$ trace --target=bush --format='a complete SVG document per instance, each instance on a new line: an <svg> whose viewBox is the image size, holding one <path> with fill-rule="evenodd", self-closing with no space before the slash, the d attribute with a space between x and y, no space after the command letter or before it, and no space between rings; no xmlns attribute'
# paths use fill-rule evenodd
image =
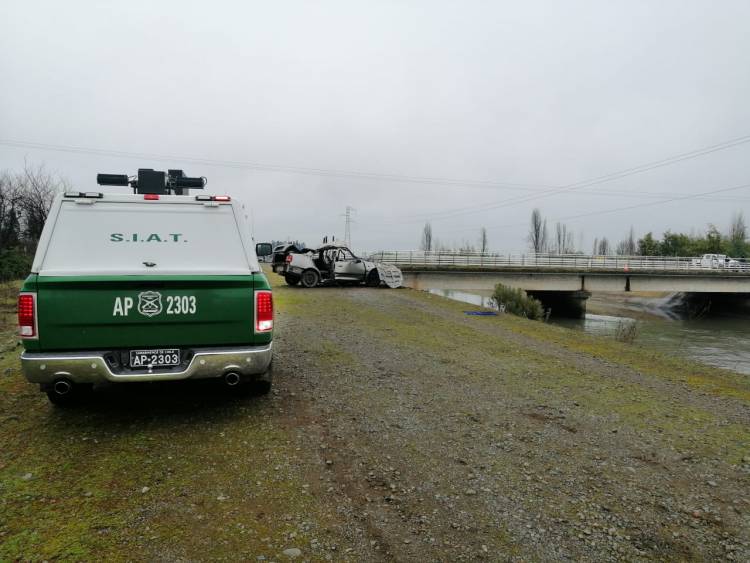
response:
<svg viewBox="0 0 750 563"><path fill-rule="evenodd" d="M617 341L629 344L632 344L636 339L638 335L639 329L637 322L630 320L620 320L616 327L614 336Z"/></svg>
<svg viewBox="0 0 750 563"><path fill-rule="evenodd" d="M0 251L0 281L7 281L21 279L25 278L29 273L31 268L32 256L27 254L20 248L13 248Z"/></svg>
<svg viewBox="0 0 750 563"><path fill-rule="evenodd" d="M544 309L541 302L533 297L529 297L526 292L518 288L513 288L497 283L492 298L498 307L509 313L534 320L540 320L544 318Z"/></svg>

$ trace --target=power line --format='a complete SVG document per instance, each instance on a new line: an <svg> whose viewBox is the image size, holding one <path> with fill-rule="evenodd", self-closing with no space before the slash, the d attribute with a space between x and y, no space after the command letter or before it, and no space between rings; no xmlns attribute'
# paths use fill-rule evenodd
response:
<svg viewBox="0 0 750 563"><path fill-rule="evenodd" d="M220 167L262 170L324 176L335 176L415 183L488 187L511 189L544 188L537 193L524 196L518 196L489 204L484 204L424 215L434 221L498 208L507 205L513 205L547 197L570 191L574 191L699 157L750 142L750 134L727 141L597 177L563 186L548 186L537 184L526 184L401 175L276 165L171 155L163 155L101 149L68 145L60 145L22 141L9 139L0 139L0 145L83 154L93 154L121 158L187 162ZM580 216L587 216L679 200L700 197L743 187L739 187L691 195L586 214ZM412 222L420 222L425 219L420 219ZM602 194L608 192L596 192Z"/></svg>
<svg viewBox="0 0 750 563"><path fill-rule="evenodd" d="M745 144L750 142L750 134L732 140L683 153L622 170L564 186L543 191L537 194L526 196L519 196L487 204L469 206L464 208L454 209L434 214L421 214L435 221L493 209L508 205L514 205L579 189L608 182L684 161L696 158L719 151Z"/></svg>
<svg viewBox="0 0 750 563"><path fill-rule="evenodd" d="M743 189L750 188L750 183L718 189L696 194L692 194L668 199L656 202L646 202L638 204L586 213L577 214L563 217L557 220L571 220L591 216L607 214L619 211L635 209L690 199L708 196L715 194Z"/></svg>
<svg viewBox="0 0 750 563"><path fill-rule="evenodd" d="M733 186L708 191L669 198L660 201L652 202L648 202L589 212L572 215L551 219L556 222L565 221L594 216L647 207L680 201L699 198L742 189L750 188L750 183ZM488 230L495 230L527 226L529 224L527 223L519 223L500 225L488 227ZM462 229L445 231L447 232L460 232L476 230L476 227Z"/></svg>
<svg viewBox="0 0 750 563"><path fill-rule="evenodd" d="M506 182L404 175L344 170L291 166L204 158L176 155L165 155L149 153L143 153L75 146L40 143L9 139L0 139L0 144L5 146L81 154L91 154L110 157L171 162L181 162L228 168L284 172L307 175L381 180L386 181L455 186L490 187L501 189L542 188L547 189L555 187L547 184L530 184Z"/></svg>
<svg viewBox="0 0 750 563"><path fill-rule="evenodd" d="M132 152L66 145L48 144L9 139L0 139L0 145L82 154L93 154L121 158L187 162L205 165L230 168L260 170L310 175L348 177L423 184L452 185L501 189L531 191L538 192L525 196L517 196L488 204L475 205L436 213L417 214L413 215L439 220L496 208L505 205L513 205L588 187L679 162L695 158L750 142L750 134L727 141L590 179L562 186L555 186L540 184L527 184L504 182L402 175L304 167L288 166L172 155ZM582 192L580 193L603 194L608 192Z"/></svg>

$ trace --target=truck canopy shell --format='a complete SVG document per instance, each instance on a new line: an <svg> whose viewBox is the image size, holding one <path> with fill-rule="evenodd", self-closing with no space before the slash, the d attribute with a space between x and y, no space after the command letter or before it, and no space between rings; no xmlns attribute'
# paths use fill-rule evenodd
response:
<svg viewBox="0 0 750 563"><path fill-rule="evenodd" d="M141 275L242 275L260 271L243 205L236 200L228 202L198 201L193 197L161 195L158 200L146 200L143 195L105 195L100 198L57 197L44 228L31 271L42 276Z"/></svg>

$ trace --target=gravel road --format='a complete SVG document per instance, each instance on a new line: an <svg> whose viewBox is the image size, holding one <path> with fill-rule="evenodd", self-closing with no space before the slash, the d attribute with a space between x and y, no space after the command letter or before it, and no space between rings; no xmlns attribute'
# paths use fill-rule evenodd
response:
<svg viewBox="0 0 750 563"><path fill-rule="evenodd" d="M267 398L235 398L205 385L157 385L97 390L92 403L74 411L58 412L18 374L17 350L7 337L0 364L0 560L82 559L133 560L539 561L750 560L750 382L734 374L665 357L654 352L511 317L476 317L463 314L470 306L416 291L357 288L291 288L272 275L277 305L275 388Z"/></svg>
<svg viewBox="0 0 750 563"><path fill-rule="evenodd" d="M290 300L289 308L280 315L279 363L280 396L294 394L294 406L287 415L299 442L318 454L308 471L320 471L318 495L328 495L347 525L342 529L358 559L435 560L683 560L750 559L748 476L750 471L747 394L741 399L641 372L606 358L607 343L595 354L582 353L564 344L569 335L563 330L519 320L465 316L466 306L410 290L322 289L312 292L288 288L279 290L280 301ZM545 332L545 339L533 338L534 331Z"/></svg>

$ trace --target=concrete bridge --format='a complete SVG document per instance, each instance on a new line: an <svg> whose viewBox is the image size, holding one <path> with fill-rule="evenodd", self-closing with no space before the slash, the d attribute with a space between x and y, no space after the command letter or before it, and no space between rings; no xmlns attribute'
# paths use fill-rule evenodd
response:
<svg viewBox="0 0 750 563"><path fill-rule="evenodd" d="M397 265L403 272L405 286L417 289L449 289L469 291L492 290L498 283L523 289L540 300L558 315L581 316L585 313L585 304L592 291L667 292L704 295L708 299L747 299L750 295L750 264L742 262L725 265L704 266L699 259L676 257L639 257L532 254L493 255L489 254L409 251L383 251L371 255L372 260Z"/></svg>

